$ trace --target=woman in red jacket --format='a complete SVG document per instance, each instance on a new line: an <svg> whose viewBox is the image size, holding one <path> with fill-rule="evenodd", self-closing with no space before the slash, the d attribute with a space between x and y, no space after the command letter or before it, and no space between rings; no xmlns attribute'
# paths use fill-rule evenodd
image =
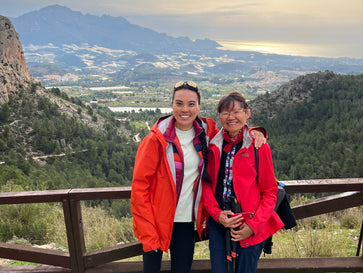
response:
<svg viewBox="0 0 363 273"><path fill-rule="evenodd" d="M239 93L234 91L221 99L217 108L223 128L210 142L209 149L208 172L212 182L203 181L203 199L205 207L209 214L207 225L209 236L210 257L213 273L230 273L233 266L234 272L242 273L251 273L256 272L259 257L266 239L283 227L283 223L274 211L276 201L277 185L274 174L270 148L267 143L258 148L259 164L258 182L256 180L256 174L254 150L254 141L249 132L246 122L251 113L245 98ZM226 234L230 236L232 244L236 241L236 257L232 267L227 258L229 239L226 239ZM244 217L240 214L230 217L235 214L231 209L231 200L235 196L242 212L250 214Z"/></svg>

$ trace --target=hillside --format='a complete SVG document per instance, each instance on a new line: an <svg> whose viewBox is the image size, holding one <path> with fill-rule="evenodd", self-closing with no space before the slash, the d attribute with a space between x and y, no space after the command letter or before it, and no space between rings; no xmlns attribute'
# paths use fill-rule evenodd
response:
<svg viewBox="0 0 363 273"><path fill-rule="evenodd" d="M253 123L265 126L269 133L269 142L272 148L275 170L279 179L303 179L363 177L363 75L338 75L328 71L301 76L278 88L275 92L264 95L258 98L251 103Z"/></svg>
<svg viewBox="0 0 363 273"><path fill-rule="evenodd" d="M116 186L130 184L132 174L133 162L137 144L132 138L138 131L131 126L116 120L109 111L95 109L90 106L86 106L78 99L70 97L56 88L48 90L34 81L28 71L19 38L11 22L7 18L0 16L0 23L0 95L0 191L19 190L31 190L105 186Z"/></svg>

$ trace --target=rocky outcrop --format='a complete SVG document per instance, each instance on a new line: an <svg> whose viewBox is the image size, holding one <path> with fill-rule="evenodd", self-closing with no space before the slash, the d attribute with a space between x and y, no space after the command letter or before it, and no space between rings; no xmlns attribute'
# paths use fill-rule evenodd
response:
<svg viewBox="0 0 363 273"><path fill-rule="evenodd" d="M0 15L0 105L9 101L9 95L14 94L21 88L26 89L34 81L28 70L25 58L19 36L11 22L8 18Z"/></svg>

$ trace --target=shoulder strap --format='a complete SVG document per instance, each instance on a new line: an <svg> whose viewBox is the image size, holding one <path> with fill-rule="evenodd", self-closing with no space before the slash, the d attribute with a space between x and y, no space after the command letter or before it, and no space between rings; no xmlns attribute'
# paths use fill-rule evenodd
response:
<svg viewBox="0 0 363 273"><path fill-rule="evenodd" d="M259 159L258 154L258 150L253 144L255 158L255 162L256 174L256 182L258 185L259 171Z"/></svg>

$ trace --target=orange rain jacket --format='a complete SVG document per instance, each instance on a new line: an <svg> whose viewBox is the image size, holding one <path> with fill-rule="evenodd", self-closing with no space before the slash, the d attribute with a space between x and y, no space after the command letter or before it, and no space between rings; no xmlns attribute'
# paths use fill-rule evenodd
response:
<svg viewBox="0 0 363 273"><path fill-rule="evenodd" d="M156 249L167 252L170 244L176 208L177 207L176 176L173 152L173 144L169 142L164 134L168 134L169 123L174 122L173 116L166 116L159 119L153 126L150 132L139 145L135 161L131 195L131 207L133 218L133 223L135 236L139 239L143 246L144 253ZM205 218L202 214L205 212L201 198L201 182L200 180L195 195L194 215L196 215L197 228L200 236ZM207 142L218 133L214 120L200 117L207 136ZM196 133L195 140L201 129L199 124L195 121L193 125ZM203 163L203 159L201 159L201 164ZM174 128L172 133L175 134ZM198 169L202 172L202 168Z"/></svg>

